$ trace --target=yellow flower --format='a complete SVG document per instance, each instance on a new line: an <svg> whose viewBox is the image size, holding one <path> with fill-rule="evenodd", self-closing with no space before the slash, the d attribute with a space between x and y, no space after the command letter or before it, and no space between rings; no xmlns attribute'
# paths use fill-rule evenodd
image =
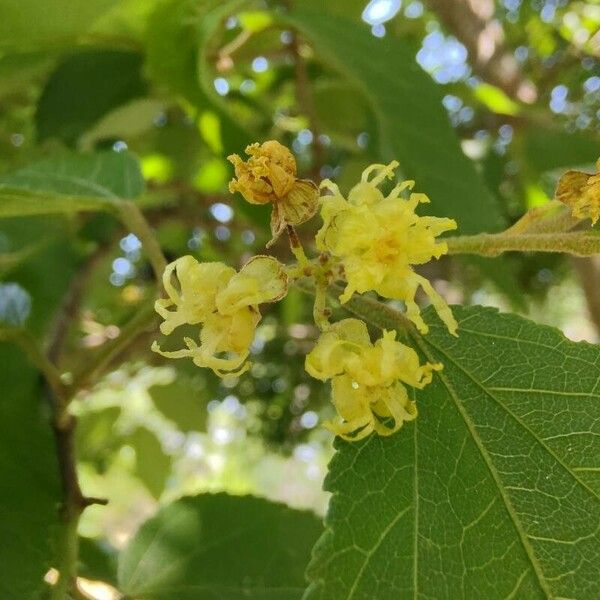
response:
<svg viewBox="0 0 600 600"><path fill-rule="evenodd" d="M283 266L273 257L255 256L243 266L239 273L222 263L200 263L191 256L184 256L169 264L163 275L163 282L168 298L156 300L155 309L164 320L160 327L162 333L169 335L177 326L202 324L198 343L187 337L183 338L187 348L174 351L162 351L157 342L153 343L152 350L166 357L173 358L191 357L197 366L211 368L218 376L239 375L250 367L246 362L257 324L261 320L258 304L280 300L287 291L288 279ZM176 275L179 286L173 286L172 275Z"/></svg>
<svg viewBox="0 0 600 600"><path fill-rule="evenodd" d="M597 174L589 174L577 171L568 171L560 178L556 192L556 198L572 208L572 216L582 219L590 218L593 226L600 218L600 159L597 160L596 165Z"/></svg>
<svg viewBox="0 0 600 600"><path fill-rule="evenodd" d="M245 151L251 157L245 162L236 154L229 155L228 159L234 166L236 177L229 184L230 193L239 191L247 201L253 204L263 204L272 203L271 228L273 238L269 244L273 243L285 228L287 224L298 225L308 220L316 213L318 206L318 193L316 185L311 181L296 178L297 170L295 158L287 148L276 141L271 140L261 144L250 144Z"/></svg>
<svg viewBox="0 0 600 600"><path fill-rule="evenodd" d="M342 303L347 302L355 291L361 293L372 290L384 297L402 300L406 305L406 315L424 334L429 330L421 317L419 308L415 301L415 294L420 286L427 294L442 320L452 334L456 334L457 324L448 306L427 279L413 271L413 265L423 264L446 253L448 244L436 241L436 237L442 233L456 228L456 222L451 219L416 215L415 210L418 204L430 202L424 193L410 193L408 200L399 196L405 190L412 190L415 181L405 181L399 184L385 197L377 187L387 178L393 178L398 162L394 161L388 165L372 165L364 171L360 182L350 190L347 201L341 194L337 186L329 180L322 181L321 188L330 191L333 195L323 196L321 213L324 223L316 238L317 246L320 250L329 252L342 261L348 286L340 297Z"/></svg>
<svg viewBox="0 0 600 600"><path fill-rule="evenodd" d="M416 404L409 398L405 384L421 389L431 382L433 371L441 370L442 364L428 364L420 365L418 356L413 349L395 340L395 332L384 331L382 338L372 345L365 322L355 319L345 319L333 325L321 335L315 347L306 357L306 370L312 376L323 381L332 379L332 401L342 421L324 424L334 433L349 441L362 439L374 431L381 435L387 436L398 430L404 422L414 419L417 414Z"/></svg>

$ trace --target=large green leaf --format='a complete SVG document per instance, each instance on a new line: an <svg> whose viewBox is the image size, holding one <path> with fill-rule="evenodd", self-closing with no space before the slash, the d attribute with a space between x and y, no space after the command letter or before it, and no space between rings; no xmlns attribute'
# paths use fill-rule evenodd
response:
<svg viewBox="0 0 600 600"><path fill-rule="evenodd" d="M558 331L515 316L498 314L494 309L454 307L459 326L459 338L451 337L429 309L430 334L414 341L429 360L444 363L444 369L424 391L418 393L419 417L389 438L373 436L360 443L339 442L325 486L334 493L326 521L327 529L315 549L309 572L312 583L305 598L325 600L427 598L517 599L552 598L588 599L600 597L600 443L600 347L569 341ZM377 311L353 304L354 310L389 330L399 324L392 310Z"/></svg>
<svg viewBox="0 0 600 600"><path fill-rule="evenodd" d="M310 550L322 529L320 522L310 513L298 511L254 497L235 497L224 494L217 494L185 498L163 508L156 517L146 522L120 557L119 570L120 589L129 596L142 600L240 600L244 599L277 600L299 599L305 587L303 572L310 555Z"/></svg>
<svg viewBox="0 0 600 600"><path fill-rule="evenodd" d="M36 163L15 172L0 176L0 217L7 217L36 214L47 214L101 209L111 205L114 201L120 198L130 199L139 196L143 190L144 183L137 159L127 152L117 153L113 151L87 155L68 154Z"/></svg>
<svg viewBox="0 0 600 600"><path fill-rule="evenodd" d="M107 50L103 51L87 51L72 55L59 65L49 79L38 102L35 120L39 140L55 136L63 139L73 145L79 137L110 111L135 98L139 98L145 95L147 87L141 75L142 56L135 52Z"/></svg>
<svg viewBox="0 0 600 600"><path fill-rule="evenodd" d="M416 64L413 50L402 40L388 37L379 39L372 36L367 26L320 12L316 13L298 10L291 13L289 21L303 32L312 42L319 56L331 63L363 92L373 107L379 126L378 134L379 152L383 160L398 159L403 173L409 178L416 179L418 190L429 194L434 214L456 218L461 233L498 230L502 225L499 207L485 186L474 165L463 153L456 135L442 106L440 88Z"/></svg>

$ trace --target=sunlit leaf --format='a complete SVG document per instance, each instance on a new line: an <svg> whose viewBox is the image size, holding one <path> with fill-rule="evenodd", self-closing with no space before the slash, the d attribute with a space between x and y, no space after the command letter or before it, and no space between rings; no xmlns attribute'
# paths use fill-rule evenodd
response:
<svg viewBox="0 0 600 600"><path fill-rule="evenodd" d="M600 426L600 347L568 341L559 331L510 315L499 315L494 309L453 307L459 324L459 338L451 337L429 309L430 335L414 338L418 348L431 362L443 362L444 368L431 385L417 395L420 416L389 439L373 436L360 443L339 443L325 486L334 493L326 521L327 530L316 547L309 573L312 582L308 600L426 598L593 598L600 594L600 478ZM398 325L391 311L369 313L369 320L389 329Z"/></svg>

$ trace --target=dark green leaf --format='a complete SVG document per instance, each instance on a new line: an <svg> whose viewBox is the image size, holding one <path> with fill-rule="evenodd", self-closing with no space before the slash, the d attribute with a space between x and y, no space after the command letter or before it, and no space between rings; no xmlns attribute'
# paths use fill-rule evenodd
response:
<svg viewBox="0 0 600 600"><path fill-rule="evenodd" d="M433 383L417 395L419 417L389 438L373 436L360 443L340 443L325 486L334 493L326 523L327 529L316 548L309 572L313 583L307 596L310 600L426 598L486 598L594 598L600 596L600 503L598 498L600 463L600 347L568 341L559 331L510 315L500 315L494 309L453 307L459 324L459 338L451 337L429 309L430 334L414 339L429 361L445 364ZM391 329L398 325L393 312L386 310L368 315L377 325Z"/></svg>
<svg viewBox="0 0 600 600"><path fill-rule="evenodd" d="M300 599L305 586L303 572L310 555L310 549L322 529L318 519L309 513L298 511L254 497L238 497L219 494L184 498L162 509L156 517L146 522L121 555L119 565L119 588L125 593L140 600L240 600L285 600Z"/></svg>
<svg viewBox="0 0 600 600"><path fill-rule="evenodd" d="M82 577L93 580L102 581L117 586L117 574L118 552L111 546L105 542L89 538L79 538L79 565L78 574Z"/></svg>
<svg viewBox="0 0 600 600"><path fill-rule="evenodd" d="M126 151L118 153L110 151L87 155L67 154L30 165L18 171L0 176L0 217L80 211L85 210L102 210L120 198L130 199L139 196L143 190L144 184L137 159Z"/></svg>
<svg viewBox="0 0 600 600"><path fill-rule="evenodd" d="M485 186L474 165L463 153L456 135L442 106L440 88L417 66L411 47L402 40L388 37L381 39L375 38L366 26L322 13L298 11L291 12L290 22L299 28L313 43L318 54L333 65L364 94L371 104L378 120L379 152L382 160L398 159L405 177L416 180L417 189L426 193L431 199L431 210L435 215L452 217L457 220L460 232L465 234L500 229L503 222L498 205Z"/></svg>
<svg viewBox="0 0 600 600"><path fill-rule="evenodd" d="M530 128L525 135L525 149L529 163L539 172L543 172L562 167L578 167L588 164L592 165L597 159L600 153L600 139L592 134L579 132L569 133L563 130L544 128Z"/></svg>
<svg viewBox="0 0 600 600"><path fill-rule="evenodd" d="M146 94L147 87L141 76L142 57L139 53L124 51L87 51L70 56L56 69L49 79L38 102L36 117L36 126L39 139L43 140L50 137L59 137L72 144L102 117L112 110L135 98L140 98Z"/></svg>
<svg viewBox="0 0 600 600"><path fill-rule="evenodd" d="M4 600L36 600L40 597L45 573L51 565L54 536L58 526L58 507L61 497L52 434L39 378L20 351L9 343L0 343L0 378L2 389L0 396L0 479L1 483L0 506L0 561L1 568L0 585L0 597Z"/></svg>

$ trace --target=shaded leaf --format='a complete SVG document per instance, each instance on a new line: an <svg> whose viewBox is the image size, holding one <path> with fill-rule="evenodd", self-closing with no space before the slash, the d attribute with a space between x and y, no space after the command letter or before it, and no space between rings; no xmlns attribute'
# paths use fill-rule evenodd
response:
<svg viewBox="0 0 600 600"><path fill-rule="evenodd" d="M303 572L310 555L310 549L322 529L318 519L310 513L298 511L261 499L248 496L239 497L218 494L184 498L165 507L156 516L145 523L121 555L119 565L120 588L125 593L140 600L194 600L198 599L239 600L245 599L276 600L300 599L305 586Z"/></svg>
<svg viewBox="0 0 600 600"><path fill-rule="evenodd" d="M0 580L0 597L7 600L36 600L40 598L43 586L43 577L51 564L54 539L58 529L58 506L61 499L54 445L48 416L38 375L18 349L7 343L0 343L0 378L2 389L0 396L0 477L2 488L0 499L0 561L2 573Z"/></svg>
<svg viewBox="0 0 600 600"><path fill-rule="evenodd" d="M142 56L134 52L109 50L82 52L69 57L52 73L43 91L38 103L35 119L38 136L41 141L50 137L59 137L72 144L103 116L131 100L145 95L147 87L141 76Z"/></svg>
<svg viewBox="0 0 600 600"><path fill-rule="evenodd" d="M135 450L136 458L135 475L141 480L148 490L155 498L159 498L163 491L170 472L171 462L171 458L165 454L161 444L155 435L146 428L140 427L134 431L131 435L122 440Z"/></svg>
<svg viewBox="0 0 600 600"><path fill-rule="evenodd" d="M452 337L428 309L429 336L415 338L417 346L430 361L444 363L444 369L418 397L419 417L390 438L372 436L363 443L338 443L326 485L334 493L326 523L327 529L316 548L309 572L312 583L307 599L393 599L405 597L440 598L594 598L600 594L600 504L598 500L600 463L600 347L568 341L560 332L512 315L500 315L494 309L453 307L459 324L459 338ZM398 325L391 310L364 315L379 325L391 329Z"/></svg>
<svg viewBox="0 0 600 600"><path fill-rule="evenodd" d="M79 562L78 575L87 579L103 581L116 587L117 581L117 574L118 552L111 546L105 542L90 538L82 537L79 540Z"/></svg>
<svg viewBox="0 0 600 600"><path fill-rule="evenodd" d="M148 390L157 409L166 417L175 423L181 432L205 431L207 416L207 394L200 392L205 383L197 376L193 377L179 371L175 380L171 384L153 386Z"/></svg>

